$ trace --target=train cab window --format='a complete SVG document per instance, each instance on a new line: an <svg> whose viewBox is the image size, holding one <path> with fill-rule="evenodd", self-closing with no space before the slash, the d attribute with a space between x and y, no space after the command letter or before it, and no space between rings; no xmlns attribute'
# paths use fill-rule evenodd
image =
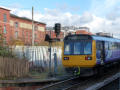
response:
<svg viewBox="0 0 120 90"><path fill-rule="evenodd" d="M92 42L90 41L72 41L74 42L68 41L70 42L65 42L64 45L64 55L85 55L92 54Z"/></svg>
<svg viewBox="0 0 120 90"><path fill-rule="evenodd" d="M84 54L91 54L92 52L92 43L89 42L85 42L84 45Z"/></svg>
<svg viewBox="0 0 120 90"><path fill-rule="evenodd" d="M64 46L64 53L65 55L69 55L72 54L72 46L73 46L71 42L66 42Z"/></svg>
<svg viewBox="0 0 120 90"><path fill-rule="evenodd" d="M80 54L80 49L82 45L80 44L83 44L79 42L75 42L74 45L74 54Z"/></svg>

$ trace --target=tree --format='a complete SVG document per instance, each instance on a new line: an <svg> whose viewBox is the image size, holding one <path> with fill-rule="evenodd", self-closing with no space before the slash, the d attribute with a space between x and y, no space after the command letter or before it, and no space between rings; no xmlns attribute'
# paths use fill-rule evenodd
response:
<svg viewBox="0 0 120 90"><path fill-rule="evenodd" d="M3 33L2 26L0 26L0 46L3 46L4 42L4 34Z"/></svg>

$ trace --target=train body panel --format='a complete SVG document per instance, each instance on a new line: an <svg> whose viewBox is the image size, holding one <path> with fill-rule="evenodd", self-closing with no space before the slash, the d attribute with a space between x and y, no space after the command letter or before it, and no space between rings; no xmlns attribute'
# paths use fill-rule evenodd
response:
<svg viewBox="0 0 120 90"><path fill-rule="evenodd" d="M120 59L120 55L118 54L120 54L120 50L113 50L115 51L109 50L105 50L105 56L106 54L104 61L105 65L107 63L116 61ZM100 65L101 63L100 52L98 51L96 51L97 55L96 53L96 61L97 63L95 64Z"/></svg>
<svg viewBox="0 0 120 90"><path fill-rule="evenodd" d="M110 50L105 52L107 53L106 54L105 63L109 62L116 61L120 59L120 50L112 50L114 51Z"/></svg>

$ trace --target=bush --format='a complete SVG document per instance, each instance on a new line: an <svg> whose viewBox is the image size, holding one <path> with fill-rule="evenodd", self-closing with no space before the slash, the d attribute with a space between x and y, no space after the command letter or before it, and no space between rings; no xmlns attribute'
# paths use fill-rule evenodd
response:
<svg viewBox="0 0 120 90"><path fill-rule="evenodd" d="M0 46L0 56L6 57L4 56L9 57L13 57L12 53L13 52L9 50L9 47L6 47Z"/></svg>

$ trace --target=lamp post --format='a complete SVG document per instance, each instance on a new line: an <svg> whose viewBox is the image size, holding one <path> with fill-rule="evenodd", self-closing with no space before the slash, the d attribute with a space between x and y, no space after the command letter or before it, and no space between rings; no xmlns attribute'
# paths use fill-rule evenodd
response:
<svg viewBox="0 0 120 90"><path fill-rule="evenodd" d="M49 55L49 60L50 58L49 65L49 74L51 77L51 46L52 42L50 40L49 42L49 47L50 45L49 50L50 54ZM51 37L51 29L50 31L50 39Z"/></svg>

